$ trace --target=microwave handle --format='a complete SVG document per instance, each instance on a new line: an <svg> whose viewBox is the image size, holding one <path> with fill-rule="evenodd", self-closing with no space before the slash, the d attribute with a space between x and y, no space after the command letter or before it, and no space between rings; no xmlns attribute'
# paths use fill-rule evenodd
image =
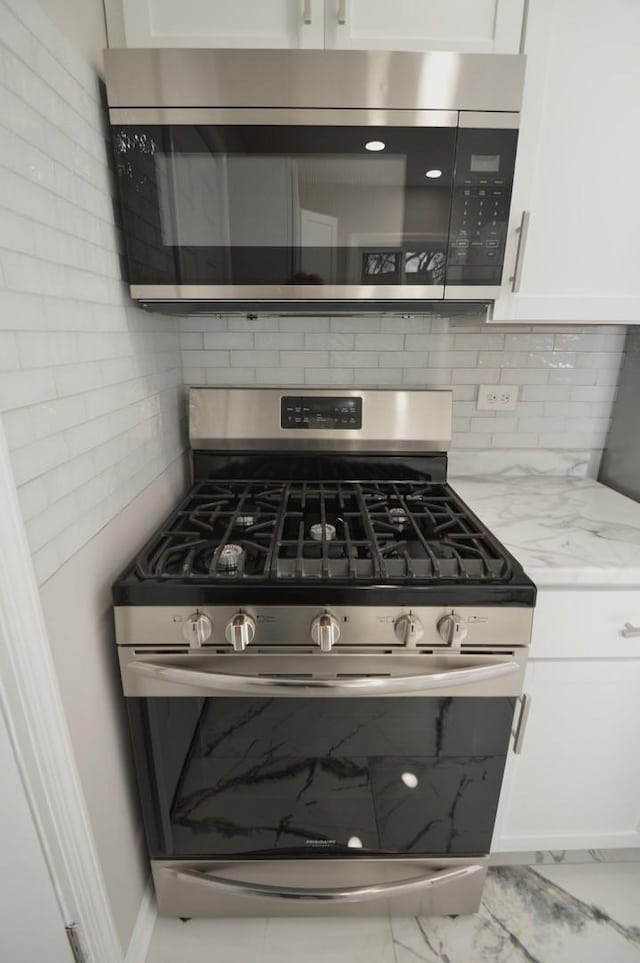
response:
<svg viewBox="0 0 640 963"><path fill-rule="evenodd" d="M510 279L512 283L511 291L517 293L520 289L523 263L530 219L530 211L523 211L519 227L515 230L518 236L514 273Z"/></svg>
<svg viewBox="0 0 640 963"><path fill-rule="evenodd" d="M321 902L356 902L368 900L383 899L438 887L445 884L457 882L485 871L481 864L448 869L413 878L387 882L383 882L357 887L321 888L312 888L282 886L229 879L193 869L174 869L166 866L165 871L177 878L206 885L216 890L232 894L281 900Z"/></svg>
<svg viewBox="0 0 640 963"><path fill-rule="evenodd" d="M327 695L369 696L432 690L445 687L484 682L518 672L520 668L517 661L509 661L408 676L365 676L320 678L316 677L305 678L285 676L250 675L210 672L143 661L135 661L128 664L126 671L158 681L215 690L223 690L245 695Z"/></svg>

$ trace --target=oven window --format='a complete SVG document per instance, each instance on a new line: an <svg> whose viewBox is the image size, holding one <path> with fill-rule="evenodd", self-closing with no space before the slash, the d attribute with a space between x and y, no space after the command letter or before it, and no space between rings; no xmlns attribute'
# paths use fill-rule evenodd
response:
<svg viewBox="0 0 640 963"><path fill-rule="evenodd" d="M185 125L170 127L120 127L113 130L131 283L234 284L397 284L444 285L456 132L453 128L258 127ZM385 145L381 151L366 148L375 143Z"/></svg>
<svg viewBox="0 0 640 963"><path fill-rule="evenodd" d="M150 856L157 858L252 856L429 854L481 855L489 850L515 704L514 698L444 698L273 699L217 698L128 699Z"/></svg>

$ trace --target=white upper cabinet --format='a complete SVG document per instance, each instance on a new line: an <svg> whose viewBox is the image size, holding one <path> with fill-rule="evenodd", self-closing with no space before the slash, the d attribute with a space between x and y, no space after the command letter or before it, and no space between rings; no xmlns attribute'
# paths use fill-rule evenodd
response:
<svg viewBox="0 0 640 963"><path fill-rule="evenodd" d="M346 49L381 49L410 51L433 50L447 50L484 53L518 53L520 48L524 0L326 0L325 47Z"/></svg>
<svg viewBox="0 0 640 963"><path fill-rule="evenodd" d="M322 47L324 43L324 0L176 0L122 0L124 27L123 45L130 47L208 47L273 48ZM115 6L114 0L108 0L107 17Z"/></svg>
<svg viewBox="0 0 640 963"><path fill-rule="evenodd" d="M470 52L518 53L520 44L524 0L360 0L178 0L106 0L111 46L148 47L223 47L389 49L414 51L436 49Z"/></svg>
<svg viewBox="0 0 640 963"><path fill-rule="evenodd" d="M503 292L495 305L494 320L533 322L597 322L640 323L640 192L637 185L640 130L637 122L640 87L640 2L624 0L530 0L525 45L527 60L524 98ZM516 232L523 210L530 213L528 230L520 248L519 289L512 294L509 278L513 276L518 239Z"/></svg>

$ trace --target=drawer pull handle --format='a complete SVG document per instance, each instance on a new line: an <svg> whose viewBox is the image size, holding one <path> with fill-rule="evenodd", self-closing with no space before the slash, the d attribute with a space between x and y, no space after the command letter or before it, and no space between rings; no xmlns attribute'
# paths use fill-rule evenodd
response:
<svg viewBox="0 0 640 963"><path fill-rule="evenodd" d="M483 872L482 865L468 865L443 870L423 876L387 882L381 882L357 887L347 886L339 888L319 888L311 889L235 880L210 874L205 871L190 868L176 869L165 867L165 871L180 879L196 882L233 895L243 895L283 900L331 903L329 902L351 903L409 894L419 891L433 889L448 883L456 884Z"/></svg>
<svg viewBox="0 0 640 963"><path fill-rule="evenodd" d="M619 635L626 639L640 637L640 627L635 626L628 622L626 622L622 630L621 628Z"/></svg>

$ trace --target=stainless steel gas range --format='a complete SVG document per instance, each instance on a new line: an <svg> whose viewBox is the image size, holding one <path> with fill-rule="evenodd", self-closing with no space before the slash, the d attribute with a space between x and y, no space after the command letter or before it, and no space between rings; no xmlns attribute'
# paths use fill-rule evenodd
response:
<svg viewBox="0 0 640 963"><path fill-rule="evenodd" d="M189 418L193 474L191 490L113 586L117 640L149 852L161 914L178 916L363 915L385 913L432 915L473 913L479 906L507 752L522 738L526 712L522 691L536 591L518 563L446 483L446 448L451 436L451 393L444 391L356 391L191 388Z"/></svg>

